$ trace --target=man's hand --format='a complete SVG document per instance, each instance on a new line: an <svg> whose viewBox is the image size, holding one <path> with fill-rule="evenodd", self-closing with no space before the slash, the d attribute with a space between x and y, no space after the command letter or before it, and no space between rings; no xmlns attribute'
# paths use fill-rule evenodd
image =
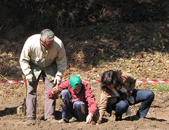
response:
<svg viewBox="0 0 169 130"><path fill-rule="evenodd" d="M86 124L92 123L91 122L93 118L93 114L91 113L90 112L86 118Z"/></svg>
<svg viewBox="0 0 169 130"><path fill-rule="evenodd" d="M59 91L58 87L54 87L52 90L52 94L55 94L59 92Z"/></svg>
<svg viewBox="0 0 169 130"><path fill-rule="evenodd" d="M54 79L54 84L56 85L57 83L58 87L61 83L62 78L60 76L56 76Z"/></svg>
<svg viewBox="0 0 169 130"><path fill-rule="evenodd" d="M33 83L33 75L32 74L28 74L26 77L26 81L30 82L28 83Z"/></svg>

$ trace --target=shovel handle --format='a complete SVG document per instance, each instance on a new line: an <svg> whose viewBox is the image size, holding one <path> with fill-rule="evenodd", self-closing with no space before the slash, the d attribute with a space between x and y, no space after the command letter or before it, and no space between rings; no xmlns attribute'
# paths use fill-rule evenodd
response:
<svg viewBox="0 0 169 130"><path fill-rule="evenodd" d="M27 91L27 87L25 77L25 75L22 75L23 80L24 84L25 91L24 95L24 99L23 110L23 114L25 117L26 113L26 101Z"/></svg>

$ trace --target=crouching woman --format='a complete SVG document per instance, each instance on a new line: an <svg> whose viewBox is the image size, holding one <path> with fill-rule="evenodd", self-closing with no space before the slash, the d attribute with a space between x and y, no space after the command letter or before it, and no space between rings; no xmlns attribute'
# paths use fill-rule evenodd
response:
<svg viewBox="0 0 169 130"><path fill-rule="evenodd" d="M102 90L101 97L99 107L99 119L97 120L97 124L100 124L105 113L109 112L111 116L111 111L114 110L115 112L115 116L116 116L115 120L118 121L122 120L122 114L126 112L126 114L130 114L131 112L129 106L129 105L133 105L142 102L140 107L136 114L137 119L142 118L144 118L147 114L151 105L154 99L154 95L153 91L149 90L141 89L135 89L136 80L137 79L130 74L125 72L120 71L122 70L118 70L112 71L114 70L108 70L103 73L101 80L101 92Z"/></svg>

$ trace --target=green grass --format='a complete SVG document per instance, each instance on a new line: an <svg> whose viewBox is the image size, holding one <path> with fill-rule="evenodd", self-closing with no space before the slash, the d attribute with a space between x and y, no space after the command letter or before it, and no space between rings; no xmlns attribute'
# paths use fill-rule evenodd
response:
<svg viewBox="0 0 169 130"><path fill-rule="evenodd" d="M152 87L153 92L154 91L163 92L169 92L169 84L160 84L155 87Z"/></svg>
<svg viewBox="0 0 169 130"><path fill-rule="evenodd" d="M164 58L164 62L169 61L169 55L167 54L165 54Z"/></svg>
<svg viewBox="0 0 169 130"><path fill-rule="evenodd" d="M132 62L130 60L126 60L122 63L125 64L130 64Z"/></svg>
<svg viewBox="0 0 169 130"><path fill-rule="evenodd" d="M103 60L99 60L98 64L101 65L104 61Z"/></svg>
<svg viewBox="0 0 169 130"><path fill-rule="evenodd" d="M153 79L158 79L159 77L159 75L155 75Z"/></svg>

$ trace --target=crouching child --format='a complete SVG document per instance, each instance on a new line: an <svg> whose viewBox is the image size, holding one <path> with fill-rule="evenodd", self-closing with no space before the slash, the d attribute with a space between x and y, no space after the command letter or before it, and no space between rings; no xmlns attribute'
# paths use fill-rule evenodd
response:
<svg viewBox="0 0 169 130"><path fill-rule="evenodd" d="M57 87L55 87L48 92L48 98L52 99L54 100L58 98L59 91L64 99L62 107L62 121L66 122L67 124L69 121L69 114L74 117L81 121L85 121L87 125L88 124L92 122L93 118L96 114L98 109L97 102L93 94L93 92L91 88L86 82L82 81L80 77L75 75L73 75L70 79L64 82Z"/></svg>

